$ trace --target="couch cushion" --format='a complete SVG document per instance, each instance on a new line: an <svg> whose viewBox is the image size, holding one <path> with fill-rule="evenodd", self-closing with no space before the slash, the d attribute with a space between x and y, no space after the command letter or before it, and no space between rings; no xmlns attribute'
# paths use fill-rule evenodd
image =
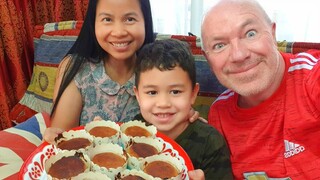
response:
<svg viewBox="0 0 320 180"><path fill-rule="evenodd" d="M35 54L35 62L33 71L33 75L29 86L26 93L27 98L23 98L19 103L27 105L32 109L38 112L42 112L44 111L49 113L51 109L52 98L57 68L60 62L64 56L74 43L76 36L52 36L42 35ZM28 98L29 95L32 98Z"/></svg>
<svg viewBox="0 0 320 180"><path fill-rule="evenodd" d="M30 83L25 94L16 106L11 110L10 115L11 120L17 124L23 122L37 112L44 112L51 113L52 99L54 86L57 68L60 62L74 43L80 30L83 21L65 21L67 22L49 23L44 26L36 26L34 34L34 45L35 49L33 73Z"/></svg>

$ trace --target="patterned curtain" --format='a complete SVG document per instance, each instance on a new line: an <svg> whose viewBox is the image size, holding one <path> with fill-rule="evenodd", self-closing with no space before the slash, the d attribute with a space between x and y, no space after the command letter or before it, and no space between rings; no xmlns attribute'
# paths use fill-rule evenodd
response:
<svg viewBox="0 0 320 180"><path fill-rule="evenodd" d="M1 0L0 3L0 130L8 128L13 125L9 117L10 110L17 104L24 94L31 78L33 65L33 55L34 51L33 46L33 31L34 26L39 24L42 25L49 22L54 22L68 20L83 20L84 18L88 3L89 0Z"/></svg>

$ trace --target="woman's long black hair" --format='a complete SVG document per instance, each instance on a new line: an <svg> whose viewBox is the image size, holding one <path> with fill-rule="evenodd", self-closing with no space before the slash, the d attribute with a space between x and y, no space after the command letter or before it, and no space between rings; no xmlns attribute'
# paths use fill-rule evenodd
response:
<svg viewBox="0 0 320 180"><path fill-rule="evenodd" d="M65 71L58 93L51 112L51 117L54 112L59 101L64 91L69 84L73 79L76 74L84 62L89 61L94 63L98 63L108 55L101 47L98 43L95 33L95 21L97 4L99 0L89 0L86 16L83 23L81 30L74 44L68 52L66 56L70 55L70 60ZM154 35L151 8L149 0L139 0L141 9L144 17L145 25L145 38L144 42L142 46L148 43L153 42L155 38Z"/></svg>

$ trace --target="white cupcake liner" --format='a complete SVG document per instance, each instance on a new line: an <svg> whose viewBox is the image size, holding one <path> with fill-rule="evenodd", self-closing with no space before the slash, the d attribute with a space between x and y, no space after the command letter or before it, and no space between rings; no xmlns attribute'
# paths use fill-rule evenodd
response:
<svg viewBox="0 0 320 180"><path fill-rule="evenodd" d="M157 154L160 154L163 148L163 144L160 140L156 138L144 137L134 137L127 146L126 150L128 157L128 168L131 169L135 169L139 170L140 168L140 164L143 157L140 157L138 158L134 156L131 156L128 151L128 147L129 149L131 145L131 143L135 142L136 143L144 143L152 146L157 150Z"/></svg>
<svg viewBox="0 0 320 180"><path fill-rule="evenodd" d="M120 127L121 133L122 131L121 137L122 141L124 144L128 143L128 141L134 136L128 135L127 136L126 131L128 128L136 126L146 130L150 135L149 137L155 138L156 136L157 131L156 127L152 125L148 126L143 122L138 120L134 120L122 124ZM146 137L144 136L136 136L139 137Z"/></svg>
<svg viewBox="0 0 320 180"><path fill-rule="evenodd" d="M92 160L95 155L103 153L113 153L122 157L125 161L124 165L120 167L116 168L108 168L100 166L91 161L91 166L92 171L97 171L107 175L108 176L112 179L114 179L115 175L120 172L126 169L127 167L127 157L125 153L124 152L122 147L116 144L108 143L110 144L98 144L89 148L87 152L90 159L91 160Z"/></svg>
<svg viewBox="0 0 320 180"><path fill-rule="evenodd" d="M113 143L118 144L119 142L118 143L120 136L120 126L116 123L112 121L108 120L95 120L97 121L92 121L86 124L85 127L85 131L90 132L90 130L96 127L108 127L113 129L117 131L116 134L110 137L99 137L93 136L93 140L95 144L108 143Z"/></svg>
<svg viewBox="0 0 320 180"><path fill-rule="evenodd" d="M167 178L170 180L181 180L182 178L182 170L183 168L181 163L178 159L167 154L158 154L160 155L156 155L145 158L141 160L140 166L141 170L145 171L144 170L149 163L156 161L162 161L170 164L174 167L175 167L178 172L178 175L175 177Z"/></svg>
<svg viewBox="0 0 320 180"><path fill-rule="evenodd" d="M54 144L56 147L58 151L65 150L67 149L62 149L58 148L59 143L63 142L61 141L66 141L71 140L77 138L83 138L89 140L90 144L87 147L78 149L74 149L72 150L82 151L82 152L86 150L93 142L93 136L92 136L87 132L83 130L72 130L68 131L64 131L61 135L57 136L60 137L59 139L55 140Z"/></svg>

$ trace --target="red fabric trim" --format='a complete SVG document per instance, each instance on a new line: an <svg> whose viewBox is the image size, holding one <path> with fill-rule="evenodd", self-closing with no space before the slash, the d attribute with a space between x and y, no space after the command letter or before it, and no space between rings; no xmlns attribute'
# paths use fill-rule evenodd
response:
<svg viewBox="0 0 320 180"><path fill-rule="evenodd" d="M36 62L35 65L42 66L53 67L57 67L60 65L58 64L53 64L41 62Z"/></svg>
<svg viewBox="0 0 320 180"><path fill-rule="evenodd" d="M304 52L310 49L320 49L320 43L303 42L294 42L292 46L292 53L296 54L297 53Z"/></svg>
<svg viewBox="0 0 320 180"><path fill-rule="evenodd" d="M37 113L37 112L22 104L18 103L19 104L15 105L13 109L11 110L10 115L10 120L15 122L17 123L21 123L25 121Z"/></svg>
<svg viewBox="0 0 320 180"><path fill-rule="evenodd" d="M194 41L195 42L197 38L196 36L192 36L180 35L172 35L171 38L178 39L184 41Z"/></svg>

